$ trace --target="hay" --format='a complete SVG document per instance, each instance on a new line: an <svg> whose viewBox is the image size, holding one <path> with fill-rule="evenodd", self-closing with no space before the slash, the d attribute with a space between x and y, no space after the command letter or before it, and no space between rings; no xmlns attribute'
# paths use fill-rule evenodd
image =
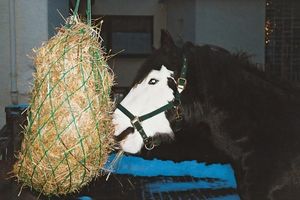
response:
<svg viewBox="0 0 300 200"><path fill-rule="evenodd" d="M113 144L112 106L110 99L110 94L113 78L106 61L106 57L100 47L99 29L90 26L82 22L78 18L74 18L71 25L67 25L59 29L58 33L45 44L38 49L34 60L36 68L35 79L28 118L28 123L24 131L24 138L18 158L13 170L17 178L26 185L46 195L63 195L77 191L96 177L106 161Z"/></svg>

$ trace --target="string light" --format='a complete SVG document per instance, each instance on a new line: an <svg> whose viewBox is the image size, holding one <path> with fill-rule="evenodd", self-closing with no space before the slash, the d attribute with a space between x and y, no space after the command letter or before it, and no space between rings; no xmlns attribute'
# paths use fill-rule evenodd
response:
<svg viewBox="0 0 300 200"><path fill-rule="evenodd" d="M268 45L270 43L271 39L271 35L274 31L275 23L274 25L270 19L266 19L265 24L265 44ZM266 3L266 9L267 11L272 4L271 0L267 0Z"/></svg>
<svg viewBox="0 0 300 200"><path fill-rule="evenodd" d="M273 32L274 31L272 22L270 21L272 20L267 19L265 23L265 43L268 44L269 44L271 39L271 35Z"/></svg>

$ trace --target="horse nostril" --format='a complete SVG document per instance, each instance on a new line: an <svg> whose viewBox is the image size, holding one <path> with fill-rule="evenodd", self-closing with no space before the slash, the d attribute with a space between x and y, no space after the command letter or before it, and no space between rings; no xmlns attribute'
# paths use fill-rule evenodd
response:
<svg viewBox="0 0 300 200"><path fill-rule="evenodd" d="M123 140L130 134L134 133L134 128L132 127L127 127L129 128L125 129L122 133L117 136L114 136L114 139L118 142L122 141Z"/></svg>

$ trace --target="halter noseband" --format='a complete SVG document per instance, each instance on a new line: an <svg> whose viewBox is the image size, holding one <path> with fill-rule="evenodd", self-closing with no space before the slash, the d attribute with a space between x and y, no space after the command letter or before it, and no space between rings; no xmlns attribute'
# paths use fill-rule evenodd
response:
<svg viewBox="0 0 300 200"><path fill-rule="evenodd" d="M185 57L183 59L183 65L180 76L177 80L177 92L176 90L174 99L163 106L153 111L141 116L137 116L133 115L130 111L120 104L117 105L117 109L118 109L130 119L132 125L140 134L142 138L145 145L144 145L147 150L152 150L155 146L159 145L155 143L152 138L147 136L141 124L141 122L142 122L159 114L175 107L176 109L181 104L180 95L181 92L185 89L187 82L186 78L187 66L187 61Z"/></svg>

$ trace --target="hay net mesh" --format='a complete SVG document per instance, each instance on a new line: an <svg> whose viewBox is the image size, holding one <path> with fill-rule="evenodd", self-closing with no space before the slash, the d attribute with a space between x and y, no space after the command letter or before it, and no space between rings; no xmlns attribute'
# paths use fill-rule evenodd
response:
<svg viewBox="0 0 300 200"><path fill-rule="evenodd" d="M101 168L105 163L113 142L112 135L113 129L111 114L113 105L110 99L111 86L113 85L113 76L108 66L105 54L98 43L101 39L99 34L100 30L95 25L94 27L80 21L77 15L72 15L67 25L61 27L56 35L36 51L35 61L36 71L34 75L35 80L28 115L28 124L24 130L24 138L14 171L16 177L26 185L46 195L59 195L77 191L98 175Z"/></svg>

